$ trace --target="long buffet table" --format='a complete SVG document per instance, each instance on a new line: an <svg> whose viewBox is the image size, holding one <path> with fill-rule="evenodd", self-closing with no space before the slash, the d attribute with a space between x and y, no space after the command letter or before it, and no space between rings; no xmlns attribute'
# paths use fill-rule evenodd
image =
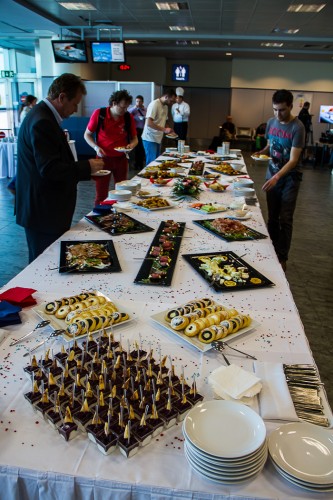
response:
<svg viewBox="0 0 333 500"><path fill-rule="evenodd" d="M117 273L61 274L55 269L59 263L60 241L55 242L35 261L6 285L4 289L16 286L35 288L34 298L40 303L64 296L74 295L84 290L99 290L130 314L133 321L114 329L116 338L120 338L125 345L142 339L143 347L172 357L177 374L183 369L188 382L196 374L198 391L208 399L214 398L208 382L208 375L224 362L220 354L213 350L201 352L151 320L151 315L196 298L209 297L227 306L249 314L258 324L254 329L233 341L232 346L257 356L258 361L292 363L314 363L300 318L283 271L278 262L269 238L228 243L195 225L192 220L207 218L190 211L188 201L180 201L174 208L151 212L134 208L127 214L157 230L161 220L171 219L187 223L171 286L167 287L141 285L133 283L153 236L153 232L116 236L112 238L123 272ZM258 476L247 482L233 485L221 485L204 478L191 469L184 455L181 423L172 427L128 460L117 451L108 456L102 455L93 443L82 435L67 443L30 406L23 396L32 386L23 373L27 358L22 356L50 332L49 327L32 335L26 342L10 347L10 342L33 329L39 319L32 307L21 312L22 324L2 329L1 352L2 356L2 384L0 404L1 419L0 476L0 498L68 499L131 498L164 499L173 496L177 498L299 499L319 497L314 493L294 487L279 476L269 461ZM222 293L217 293L183 259L182 254L232 250L274 283L273 287ZM61 238L61 240L105 240L111 237L83 219ZM199 201L217 201L228 204L233 200L232 189L219 194L203 189ZM244 223L267 235L260 207L251 205L252 218ZM253 362L242 357L233 356L231 351L227 351L229 360L252 372ZM265 421L268 434L285 421ZM49 343L54 352L58 352L63 341L59 338ZM168 187L157 188L167 195L172 188ZM142 179L142 187L149 182Z"/></svg>

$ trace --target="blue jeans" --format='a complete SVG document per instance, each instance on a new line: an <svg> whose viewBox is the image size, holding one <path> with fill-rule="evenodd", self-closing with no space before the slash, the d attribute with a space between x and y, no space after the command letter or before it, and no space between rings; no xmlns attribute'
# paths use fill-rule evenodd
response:
<svg viewBox="0 0 333 500"><path fill-rule="evenodd" d="M281 178L278 182L275 187L266 192L266 196L268 212L268 231L275 249L277 255L280 261L287 261L292 238L293 224L293 216L296 205L297 197L302 177L302 172L292 172ZM266 178L270 178L273 174L269 174Z"/></svg>
<svg viewBox="0 0 333 500"><path fill-rule="evenodd" d="M160 154L160 150L161 146L159 143L142 140L143 145L144 147L146 159L146 165L148 165L157 158Z"/></svg>

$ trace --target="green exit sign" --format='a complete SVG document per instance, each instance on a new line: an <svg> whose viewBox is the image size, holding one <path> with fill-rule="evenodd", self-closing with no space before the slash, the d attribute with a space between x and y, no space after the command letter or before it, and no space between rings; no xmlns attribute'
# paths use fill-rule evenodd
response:
<svg viewBox="0 0 333 500"><path fill-rule="evenodd" d="M1 70L1 77L4 78L13 78L14 76L14 71L10 70Z"/></svg>

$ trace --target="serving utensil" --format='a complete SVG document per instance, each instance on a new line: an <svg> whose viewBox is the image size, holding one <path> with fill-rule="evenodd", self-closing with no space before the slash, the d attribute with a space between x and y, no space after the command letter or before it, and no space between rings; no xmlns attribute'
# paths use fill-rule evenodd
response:
<svg viewBox="0 0 333 500"><path fill-rule="evenodd" d="M20 343L36 331L37 329L42 328L43 328L49 324L51 322L48 320L44 320L40 322L34 327L34 329L20 338L14 341L9 345L12 346L13 346L19 343Z"/></svg>
<svg viewBox="0 0 333 500"><path fill-rule="evenodd" d="M54 330L46 339L35 346L23 355L25 357L29 355L40 347L42 346L52 338L59 336L64 333L65 333L65 330L63 329L56 329L58 330Z"/></svg>
<svg viewBox="0 0 333 500"><path fill-rule="evenodd" d="M319 391L321 386L323 386L316 369L313 365L301 364L297 365L284 365L283 367L287 383L297 416L302 419L311 423L325 427L329 427L330 423L324 412L324 408Z"/></svg>
<svg viewBox="0 0 333 500"><path fill-rule="evenodd" d="M220 340L216 341L213 341L212 344L213 348L218 351L221 352L223 352L224 348L227 347L237 352L242 354L246 357L251 359L256 360L257 358L249 354L239 350L235 348L230 346L227 342Z"/></svg>

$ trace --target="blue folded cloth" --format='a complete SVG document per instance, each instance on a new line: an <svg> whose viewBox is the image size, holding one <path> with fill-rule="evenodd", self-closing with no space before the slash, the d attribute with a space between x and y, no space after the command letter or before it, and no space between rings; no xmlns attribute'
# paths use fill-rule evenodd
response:
<svg viewBox="0 0 333 500"><path fill-rule="evenodd" d="M12 304L6 301L0 301L0 327L4 327L13 324L17 324L22 323L19 313L22 309L21 307Z"/></svg>

